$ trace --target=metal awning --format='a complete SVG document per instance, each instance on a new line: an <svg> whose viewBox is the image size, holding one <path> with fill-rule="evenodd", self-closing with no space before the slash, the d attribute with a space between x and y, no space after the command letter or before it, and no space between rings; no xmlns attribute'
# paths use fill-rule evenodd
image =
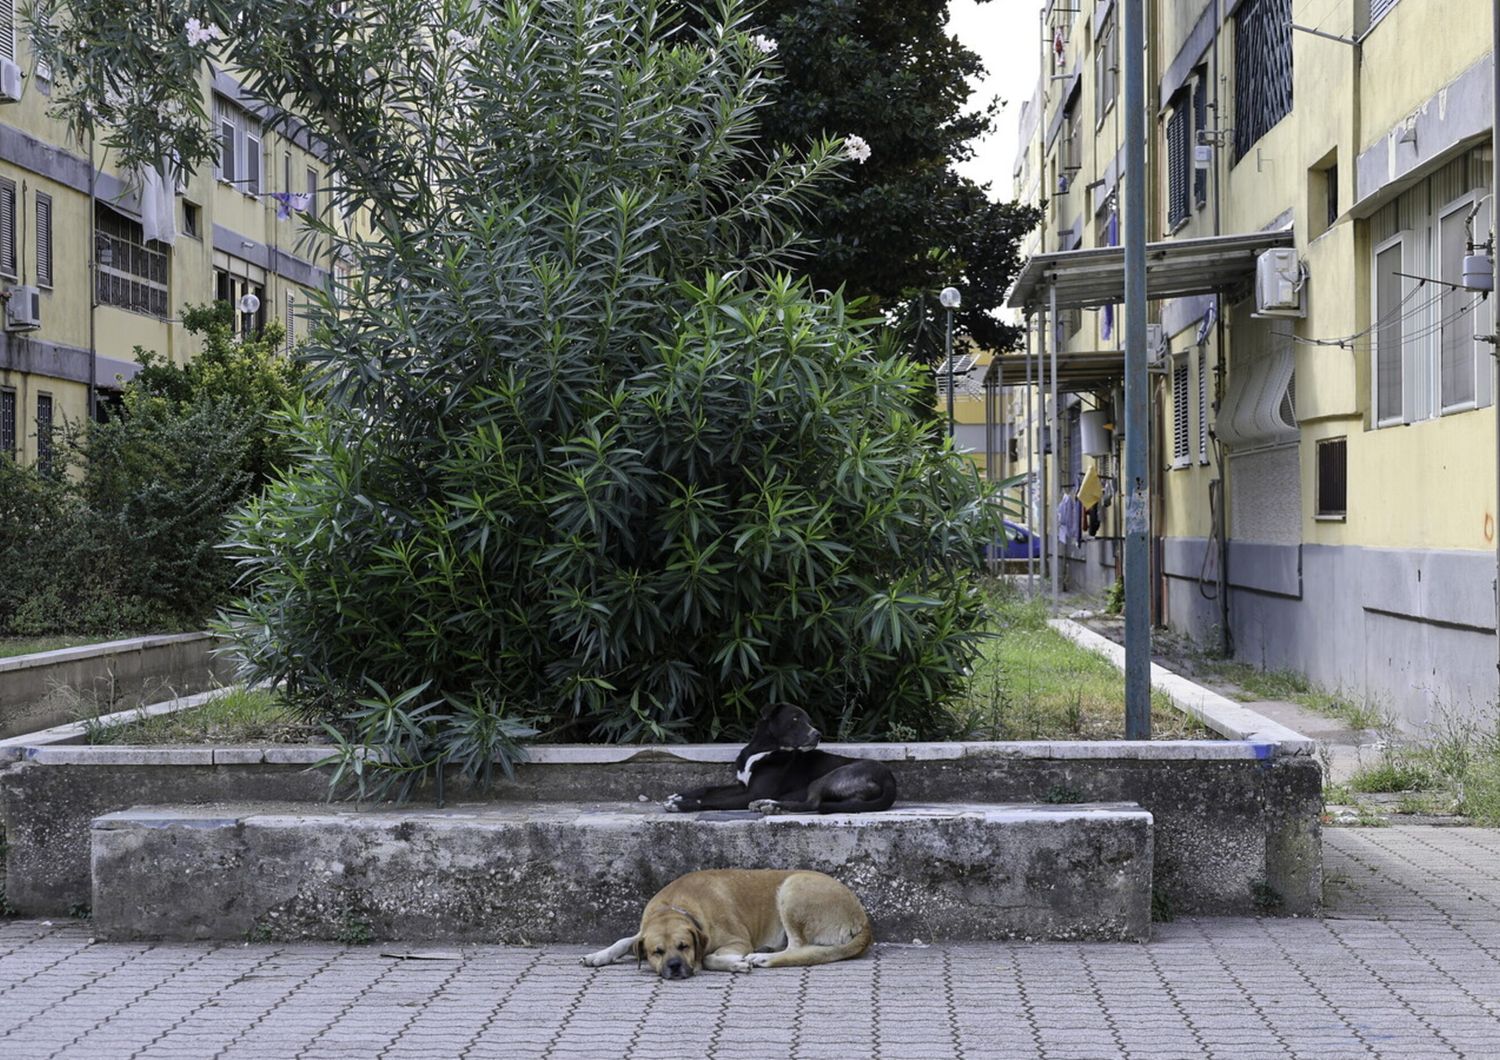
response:
<svg viewBox="0 0 1500 1060"><path fill-rule="evenodd" d="M1234 289L1254 276L1256 257L1265 250L1293 245L1293 232L1281 231L1154 242L1146 247L1148 301L1217 293ZM1006 306L1033 312L1048 307L1052 288L1056 288L1057 309L1085 309L1124 302L1124 248L1116 246L1034 255L1026 264L1012 286Z"/></svg>
<svg viewBox="0 0 1500 1060"><path fill-rule="evenodd" d="M1093 393L1120 384L1124 374L1124 354L1122 350L1105 351L1059 352L1057 356L1057 390L1063 393ZM1024 385L1026 374L1026 354L996 356L986 370L985 382L989 385L1002 385L1006 387ZM1049 383L1051 367L1047 368Z"/></svg>

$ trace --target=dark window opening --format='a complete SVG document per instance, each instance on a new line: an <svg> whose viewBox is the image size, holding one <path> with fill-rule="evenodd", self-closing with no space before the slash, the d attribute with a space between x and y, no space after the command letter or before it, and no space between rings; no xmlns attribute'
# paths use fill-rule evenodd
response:
<svg viewBox="0 0 1500 1060"><path fill-rule="evenodd" d="M1326 170L1325 177L1326 205L1326 227L1332 227L1336 222L1340 212L1339 207L1338 182L1339 177L1337 164L1331 166Z"/></svg>
<svg viewBox="0 0 1500 1060"><path fill-rule="evenodd" d="M200 207L196 204L183 200L183 235L194 238L200 238Z"/></svg>
<svg viewBox="0 0 1500 1060"><path fill-rule="evenodd" d="M248 279L222 270L215 270L215 296L217 300L229 303L234 309L234 333L243 338L248 338L260 332L265 326L267 310L265 287ZM243 312L240 307L241 300L248 295L254 295L259 304L253 312Z"/></svg>
<svg viewBox="0 0 1500 1060"><path fill-rule="evenodd" d="M14 459L16 455L16 391L8 388L0 388L0 454Z"/></svg>
<svg viewBox="0 0 1500 1060"><path fill-rule="evenodd" d="M156 241L146 242L140 224L101 204L96 209L96 245L95 249L96 301L102 305L114 306L163 318L168 317L168 255L164 244Z"/></svg>
<svg viewBox="0 0 1500 1060"><path fill-rule="evenodd" d="M1347 460L1346 437L1317 442L1317 516L1322 517L1342 517L1346 515L1347 473Z"/></svg>

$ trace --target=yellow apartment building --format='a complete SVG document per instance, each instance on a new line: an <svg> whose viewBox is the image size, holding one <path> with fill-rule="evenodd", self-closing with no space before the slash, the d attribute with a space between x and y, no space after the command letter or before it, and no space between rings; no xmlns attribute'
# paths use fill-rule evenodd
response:
<svg viewBox="0 0 1500 1060"><path fill-rule="evenodd" d="M305 214L326 209L330 173L319 140L301 127L271 131L257 107L243 96L238 79L221 70L203 75L203 100L222 133L220 158L172 187L146 187L139 176L120 172L94 144L70 142L62 123L48 115L51 86L45 66L38 68L14 0L0 0L0 296L4 297L4 329L0 333L0 451L24 462L50 462L52 430L97 412L135 371L134 347L141 346L183 363L198 350L180 322L183 307L223 299L248 310L237 315L238 329L258 329L274 318L285 324L288 347L297 341L308 290L326 286L331 262L316 259L305 236ZM279 220L280 194L294 210Z"/></svg>
<svg viewBox="0 0 1500 1060"><path fill-rule="evenodd" d="M1473 714L1497 702L1496 571L1496 434L1492 297L1478 277L1492 249L1493 58L1490 4L1477 0L1146 0L1148 171L1122 173L1118 5L1114 0L1049 0L1036 14L1042 78L1024 113L1014 177L1018 197L1045 204L1046 218L1009 300L1027 321L1033 365L1058 364L1058 460L1036 465L1050 480L1039 514L1053 519L1085 462L1095 462L1111 495L1122 438L1082 427L1114 425L1123 363L1118 205L1124 180L1147 181L1151 383L1152 602L1157 623L1267 668L1288 668L1392 710L1406 725L1424 726L1448 711ZM1101 505L1099 531L1062 544L1056 567L1068 587L1099 589L1117 572L1118 506ZM1028 355L1001 357L1010 384Z"/></svg>

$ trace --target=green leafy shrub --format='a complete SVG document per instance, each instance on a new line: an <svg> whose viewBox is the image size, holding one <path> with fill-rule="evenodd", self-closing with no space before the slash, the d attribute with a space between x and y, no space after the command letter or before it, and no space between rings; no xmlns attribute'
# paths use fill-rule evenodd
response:
<svg viewBox="0 0 1500 1060"><path fill-rule="evenodd" d="M366 775L359 745L379 745L388 770L410 782L445 761L480 776L533 728L552 739L665 740L742 734L765 703L794 699L837 735L941 732L983 624L984 603L970 576L995 523L972 466L938 443L917 415L918 369L878 347L859 308L784 275L809 190L839 166L839 140L757 161L748 153L768 71L737 5L701 35L671 21L660 6L608 0L515 4L479 27L452 10L432 29L436 40L475 33L461 97L429 142L362 109L338 115L367 139L342 146L352 205L371 208L379 239L342 241L352 272L305 349L327 405L289 417L299 459L235 522L234 549L251 589L225 618L255 680L285 680L288 696L310 714L336 721L349 770ZM406 158L365 178L369 157ZM287 82L282 96L309 99L309 85ZM428 178L390 188L409 169Z"/></svg>

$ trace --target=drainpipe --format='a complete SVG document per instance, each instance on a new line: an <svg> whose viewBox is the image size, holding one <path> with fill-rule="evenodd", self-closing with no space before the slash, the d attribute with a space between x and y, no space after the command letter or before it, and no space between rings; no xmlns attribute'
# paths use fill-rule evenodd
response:
<svg viewBox="0 0 1500 1060"><path fill-rule="evenodd" d="M1146 188L1144 42L1144 0L1122 0L1125 128L1125 155L1124 238L1126 350L1125 395L1125 466L1121 484L1125 509L1125 570L1126 738L1149 739L1151 730L1149 673L1151 645L1149 601L1150 561L1148 542L1149 520L1148 451L1149 414L1146 357Z"/></svg>
<svg viewBox="0 0 1500 1060"><path fill-rule="evenodd" d="M1053 332L1050 347L1050 368L1049 373L1051 412L1052 461L1051 490L1048 500L1048 510L1053 513L1058 512L1061 489L1060 446L1059 430L1060 410L1058 402L1057 367L1058 346L1057 309L1057 294L1055 283L1049 288L1049 315L1053 323ZM1060 564L1063 557L1060 542L1062 529L1060 521L1048 538L1052 556L1051 571L1051 592L1053 607L1057 605L1060 592Z"/></svg>
<svg viewBox="0 0 1500 1060"><path fill-rule="evenodd" d="M1492 231L1500 231L1500 0L1492 0L1492 101L1492 168L1491 209ZM1496 441L1497 505L1492 524L1495 528L1496 551L1497 671L1500 671L1500 395L1491 394L1496 417ZM1492 310L1492 332L1500 334L1500 314ZM1492 244L1491 252L1496 263L1500 266L1500 248ZM1500 269L1497 269L1496 291L1500 291Z"/></svg>
<svg viewBox="0 0 1500 1060"><path fill-rule="evenodd" d="M89 339L87 415L90 422L97 421L97 323L98 293L97 200L97 171L95 165L94 138L91 128L88 134L88 192L89 196L88 239L89 323Z"/></svg>
<svg viewBox="0 0 1500 1060"><path fill-rule="evenodd" d="M1050 559L1049 542L1051 538L1051 514L1048 503L1050 495L1050 478L1047 454L1047 437L1048 411L1046 399L1046 350L1056 342L1056 323L1048 311L1042 309L1037 356L1037 376L1036 399L1038 406L1037 439L1038 469L1040 480L1038 495L1039 519L1042 537L1039 561L1039 575L1044 582L1048 575L1048 563Z"/></svg>

